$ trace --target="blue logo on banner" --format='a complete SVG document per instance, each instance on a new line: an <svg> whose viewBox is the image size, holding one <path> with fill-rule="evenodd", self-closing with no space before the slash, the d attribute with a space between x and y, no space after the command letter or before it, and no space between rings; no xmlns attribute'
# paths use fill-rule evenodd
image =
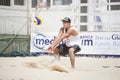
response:
<svg viewBox="0 0 120 80"><path fill-rule="evenodd" d="M47 45L53 44L52 43L54 39L47 39L45 35L39 34L38 34L34 37L33 42L34 46L39 49L42 49Z"/></svg>
<svg viewBox="0 0 120 80"><path fill-rule="evenodd" d="M81 45L86 46L93 46L93 36L91 35L81 35L80 38L81 40L82 38Z"/></svg>
<svg viewBox="0 0 120 80"><path fill-rule="evenodd" d="M113 34L112 36L112 40L120 40L120 35L118 34Z"/></svg>

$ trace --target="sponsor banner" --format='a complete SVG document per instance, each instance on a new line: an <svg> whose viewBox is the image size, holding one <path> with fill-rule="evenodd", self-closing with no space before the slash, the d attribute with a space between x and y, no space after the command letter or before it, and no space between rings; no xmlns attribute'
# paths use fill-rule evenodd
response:
<svg viewBox="0 0 120 80"><path fill-rule="evenodd" d="M82 49L80 53L85 54L101 54L116 55L120 55L120 51L119 53L120 47L120 32L90 32L92 33L88 32L84 32L86 33L80 33L80 38L81 44L80 44Z"/></svg>
<svg viewBox="0 0 120 80"><path fill-rule="evenodd" d="M53 36L53 40L50 36L46 36L45 34L39 34L31 33L31 45L30 52L34 53L35 52L43 52L46 48L47 50L47 46L51 44L53 42L54 38Z"/></svg>
<svg viewBox="0 0 120 80"><path fill-rule="evenodd" d="M79 38L80 43L77 43L80 45L81 49L81 51L76 54L100 54L115 55L120 55L120 32L83 32L79 33L80 35L80 40ZM47 47L52 43L55 38L57 34L58 33L40 33L34 34L36 33L31 33L31 47L30 52L33 53L40 52L44 52ZM64 42L62 41L60 44L61 44Z"/></svg>
<svg viewBox="0 0 120 80"><path fill-rule="evenodd" d="M31 33L31 41L30 45L31 43L30 48L30 52L33 53L46 52L45 50L47 49L50 44L52 44L52 43L56 36L54 35L57 33L38 33L40 34L36 33ZM64 43L63 42L62 40L60 44Z"/></svg>

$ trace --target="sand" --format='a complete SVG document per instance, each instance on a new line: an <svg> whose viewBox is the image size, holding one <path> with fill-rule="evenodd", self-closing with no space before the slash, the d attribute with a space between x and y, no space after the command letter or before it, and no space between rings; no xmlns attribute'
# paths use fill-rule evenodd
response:
<svg viewBox="0 0 120 80"><path fill-rule="evenodd" d="M37 57L0 57L0 80L120 80L120 58L101 58L83 57L76 57L75 60L75 66L76 66L74 70L72 68L71 70L71 65L69 59L69 57L61 57L60 64L67 68L69 71L69 73L56 71L51 70L49 66L51 65L51 61L55 58L52 56L39 56Z"/></svg>

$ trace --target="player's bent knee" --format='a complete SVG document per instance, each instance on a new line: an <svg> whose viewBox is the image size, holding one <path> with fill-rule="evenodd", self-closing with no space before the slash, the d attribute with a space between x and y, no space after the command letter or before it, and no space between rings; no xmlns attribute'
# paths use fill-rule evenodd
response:
<svg viewBox="0 0 120 80"><path fill-rule="evenodd" d="M69 54L73 54L74 52L74 48L70 48L69 50Z"/></svg>
<svg viewBox="0 0 120 80"><path fill-rule="evenodd" d="M57 48L55 48L54 52L59 52L59 49Z"/></svg>

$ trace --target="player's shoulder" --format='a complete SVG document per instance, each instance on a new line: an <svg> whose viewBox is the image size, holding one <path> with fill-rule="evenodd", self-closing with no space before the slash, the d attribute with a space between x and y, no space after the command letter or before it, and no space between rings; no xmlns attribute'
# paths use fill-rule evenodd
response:
<svg viewBox="0 0 120 80"><path fill-rule="evenodd" d="M76 31L78 30L74 27L70 27L69 31Z"/></svg>
<svg viewBox="0 0 120 80"><path fill-rule="evenodd" d="M76 30L76 28L71 26L70 29Z"/></svg>
<svg viewBox="0 0 120 80"><path fill-rule="evenodd" d="M71 27L69 30L69 33L74 34L78 33L76 34L80 33L78 31L75 27Z"/></svg>
<svg viewBox="0 0 120 80"><path fill-rule="evenodd" d="M61 26L60 31L64 32L64 27L62 27Z"/></svg>
<svg viewBox="0 0 120 80"><path fill-rule="evenodd" d="M61 27L60 30L64 30L64 27Z"/></svg>

